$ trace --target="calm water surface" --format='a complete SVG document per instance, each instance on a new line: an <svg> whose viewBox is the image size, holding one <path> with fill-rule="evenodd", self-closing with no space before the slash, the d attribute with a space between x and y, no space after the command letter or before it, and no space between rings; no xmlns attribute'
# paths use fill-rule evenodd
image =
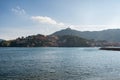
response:
<svg viewBox="0 0 120 80"><path fill-rule="evenodd" d="M110 51L100 50L97 48L0 48L0 80L120 80L120 52L118 51Z"/></svg>

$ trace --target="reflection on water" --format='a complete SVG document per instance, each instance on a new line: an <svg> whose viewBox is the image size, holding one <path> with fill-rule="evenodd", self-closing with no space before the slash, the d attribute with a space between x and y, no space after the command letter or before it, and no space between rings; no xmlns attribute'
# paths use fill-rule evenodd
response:
<svg viewBox="0 0 120 80"><path fill-rule="evenodd" d="M120 52L116 51L105 51L100 50L97 48L0 48L0 80L120 80Z"/></svg>

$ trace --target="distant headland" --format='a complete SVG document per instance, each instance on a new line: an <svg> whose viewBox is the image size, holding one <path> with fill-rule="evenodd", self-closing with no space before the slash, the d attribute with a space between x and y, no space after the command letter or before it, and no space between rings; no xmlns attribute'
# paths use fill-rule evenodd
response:
<svg viewBox="0 0 120 80"><path fill-rule="evenodd" d="M103 47L99 49L102 50L109 50L116 51L120 51L120 47Z"/></svg>
<svg viewBox="0 0 120 80"><path fill-rule="evenodd" d="M120 45L120 37L118 37L119 34L117 33L120 33L120 29L114 29L99 31L92 31L94 32L86 31L82 32L80 31L74 30L70 28L66 28L66 29L61 30L54 33L50 35L41 35L43 34L32 35L25 37L18 37L17 39L11 40L1 40L0 43L0 47L101 47L112 46L119 47Z"/></svg>

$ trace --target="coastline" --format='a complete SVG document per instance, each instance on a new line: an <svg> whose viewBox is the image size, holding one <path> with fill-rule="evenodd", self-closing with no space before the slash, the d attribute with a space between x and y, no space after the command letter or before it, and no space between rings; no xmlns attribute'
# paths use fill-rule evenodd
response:
<svg viewBox="0 0 120 80"><path fill-rule="evenodd" d="M116 51L120 51L120 47L101 47L100 50L109 50Z"/></svg>

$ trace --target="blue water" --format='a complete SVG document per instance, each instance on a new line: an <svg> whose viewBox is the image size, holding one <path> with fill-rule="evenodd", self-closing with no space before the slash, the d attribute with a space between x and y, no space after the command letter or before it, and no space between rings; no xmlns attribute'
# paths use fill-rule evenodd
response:
<svg viewBox="0 0 120 80"><path fill-rule="evenodd" d="M0 80L120 80L120 52L118 51L111 51L99 50L99 48L0 48Z"/></svg>

